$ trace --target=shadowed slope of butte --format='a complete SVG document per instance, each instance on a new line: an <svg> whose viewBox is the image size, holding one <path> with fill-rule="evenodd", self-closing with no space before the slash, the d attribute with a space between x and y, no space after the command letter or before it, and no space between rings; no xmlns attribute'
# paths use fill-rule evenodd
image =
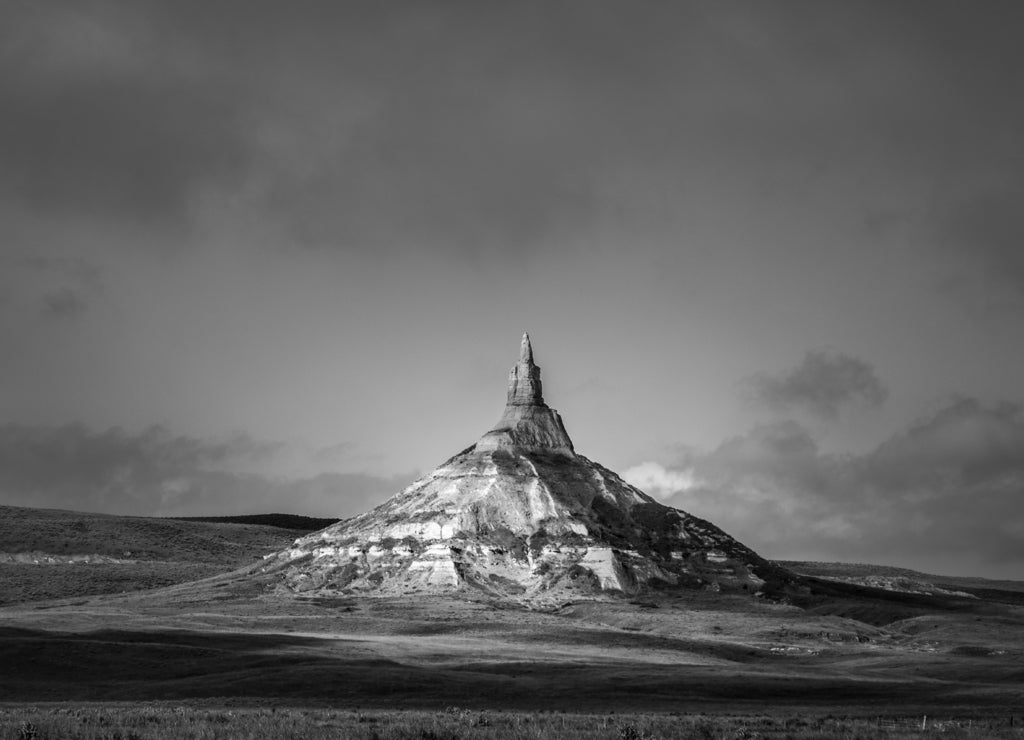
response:
<svg viewBox="0 0 1024 740"><path fill-rule="evenodd" d="M652 589L695 588L763 592L767 580L775 587L791 577L710 523L661 504L600 465L576 453L558 413L543 401L539 367L535 364L529 337L524 334L518 363L510 371L507 404L499 423L472 445L373 510L297 540L293 547L266 561L264 571L282 570L288 590L307 594L479 592L535 605L581 596L635 594Z"/></svg>

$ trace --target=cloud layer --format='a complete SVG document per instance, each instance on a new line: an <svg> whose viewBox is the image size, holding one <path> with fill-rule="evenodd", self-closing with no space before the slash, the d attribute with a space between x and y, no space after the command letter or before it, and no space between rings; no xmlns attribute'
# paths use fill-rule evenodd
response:
<svg viewBox="0 0 1024 740"><path fill-rule="evenodd" d="M1013 174L967 188L962 185L938 197L929 221L926 237L940 258L948 261L944 275L944 287L982 313L989 313L991 309L1018 310L1024 306L1024 217L1019 205L1024 195L1024 179L1019 168ZM1018 163L1024 162L1024 147L1015 155Z"/></svg>
<svg viewBox="0 0 1024 740"><path fill-rule="evenodd" d="M152 427L135 435L116 428L97 433L81 425L38 427L9 424L0 426L0 500L10 505L92 511L123 515L223 515L279 512L341 518L363 512L404 487L412 476L379 477L355 473L323 473L312 477L286 479L232 470L276 453L279 444L254 441L243 434L224 441L209 441L173 434L163 427Z"/></svg>
<svg viewBox="0 0 1024 740"><path fill-rule="evenodd" d="M763 425L725 441L709 454L687 454L682 461L659 472L661 479L684 483L666 503L712 520L737 537L771 557L901 564L926 570L1018 578L1024 567L1024 527L1020 515L1024 501L1024 408L1015 404L987 404L964 398L953 402L860 457L823 454L807 430L792 420ZM642 483L642 475L630 481Z"/></svg>
<svg viewBox="0 0 1024 740"><path fill-rule="evenodd" d="M878 407L887 399L888 392L869 363L843 353L825 350L809 351L798 366L780 377L763 374L755 375L747 381L754 400L780 411L804 410L820 418L836 419L842 407L855 404Z"/></svg>
<svg viewBox="0 0 1024 740"><path fill-rule="evenodd" d="M682 491L686 491L696 486L696 480L693 469L673 470L668 469L656 462L650 461L645 461L624 471L622 476L631 484L656 497L666 499Z"/></svg>
<svg viewBox="0 0 1024 740"><path fill-rule="evenodd" d="M204 68L185 40L169 37L156 18L142 13L144 5L122 6L101 3L88 7L57 4L45 6L8 3L0 36L5 62L0 68L0 162L0 195L33 211L91 219L129 219L166 228L180 226L201 186L239 177L245 158L245 139L240 95L231 89L236 84Z"/></svg>
<svg viewBox="0 0 1024 740"><path fill-rule="evenodd" d="M0 411L2 500L133 513L228 513L263 508L329 515L362 510L408 481L400 472L434 465L492 422L500 407L508 348L529 328L539 343L549 401L561 410L580 450L619 470L679 442L715 452L637 466L630 473L643 487L734 523L751 541L788 544L831 557L967 551L939 536L949 516L1012 531L1012 516L996 516L1015 474L1016 407L951 405L880 446L876 443L953 392L1021 401L1024 209L1024 98L1019 94L1024 3L990 0L982 10L954 0L913 3L704 2L639 4L598 0L520 0L513 3L348 1L0 2ZM259 439L303 440L302 468L254 455L242 438L213 443L225 429L245 429ZM979 528L962 537L990 560L1016 540ZM98 431L114 425L140 430L157 421L181 433ZM737 403L736 386L750 370L766 370L745 382L754 404ZM813 351L794 367L793 347L853 348L853 352ZM828 450L878 448L850 458L824 454ZM777 422L719 442L767 417ZM349 473L315 477L332 465Z"/></svg>

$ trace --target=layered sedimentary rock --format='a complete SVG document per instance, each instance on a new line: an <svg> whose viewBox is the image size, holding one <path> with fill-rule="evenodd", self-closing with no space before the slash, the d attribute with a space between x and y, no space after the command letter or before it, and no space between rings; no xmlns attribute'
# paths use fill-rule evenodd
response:
<svg viewBox="0 0 1024 740"><path fill-rule="evenodd" d="M510 370L506 407L499 422L475 444L475 451L482 452L505 450L514 453L533 452L559 454L569 456L575 455L573 446L559 414L543 402L540 369L534 362L532 348L528 334L523 334L519 362Z"/></svg>
<svg viewBox="0 0 1024 740"><path fill-rule="evenodd" d="M663 505L598 464L576 453L560 416L544 403L539 368L534 362L529 336L523 335L519 360L510 372L506 407L497 425L470 446L375 509L297 540L292 548L269 559L263 568L282 570L284 587L299 593L354 593L479 592L529 603L540 603L587 594L634 594L653 589L697 588L763 591L767 580L777 583L788 575L708 522Z"/></svg>

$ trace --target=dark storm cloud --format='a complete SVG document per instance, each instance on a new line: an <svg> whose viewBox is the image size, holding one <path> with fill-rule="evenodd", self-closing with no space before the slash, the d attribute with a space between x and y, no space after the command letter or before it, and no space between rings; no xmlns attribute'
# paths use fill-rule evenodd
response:
<svg viewBox="0 0 1024 740"><path fill-rule="evenodd" d="M669 503L709 519L770 553L877 562L903 562L926 568L930 562L944 568L957 561L960 568L998 568L1004 573L1024 567L1024 524L1019 516L1024 499L1024 408L1008 403L988 405L972 399L959 399L863 456L843 456L822 454L808 432L792 421L757 427L746 434L728 440L708 455L691 454L682 466L693 485L669 499Z"/></svg>
<svg viewBox="0 0 1024 740"><path fill-rule="evenodd" d="M357 446L354 442L343 442L319 448L315 450L312 456L315 461L336 461L350 455Z"/></svg>
<svg viewBox="0 0 1024 740"><path fill-rule="evenodd" d="M0 31L0 193L38 212L146 222L163 229L189 223L196 200L211 192L245 212L280 221L300 240L355 249L448 244L464 249L530 244L596 208L595 179L622 122L608 119L613 104L620 116L634 108L632 98L615 96L642 84L646 69L631 68L621 49L603 48L622 14L595 7L410 4L230 3L105 3L5 4ZM660 27L650 19L635 30L643 36ZM592 85L599 74L613 89L603 91Z"/></svg>
<svg viewBox="0 0 1024 740"><path fill-rule="evenodd" d="M757 426L747 433L724 441L715 451L702 460L701 470L715 477L736 473L744 477L763 477L783 482L802 489L820 488L826 477L821 474L818 446L806 429L796 422L788 420L783 422Z"/></svg>
<svg viewBox="0 0 1024 740"><path fill-rule="evenodd" d="M156 220L165 225L180 225L199 187L235 177L244 162L245 138L235 81L223 78L194 58L186 39L169 38L142 15L143 4L4 3L0 17L0 194L43 214L63 213L102 218Z"/></svg>
<svg viewBox="0 0 1024 740"><path fill-rule="evenodd" d="M704 2L642 5L615 2L419 3L138 2L5 3L0 14L0 193L40 212L146 222L168 229L192 222L194 205L213 195L218 218L251 217L311 244L361 250L444 248L461 255L523 253L571 234L587 237L607 215L651 228L674 215L676 198L735 168L754 168L753 186L777 196L795 161L807 178L867 149L883 157L934 157L980 137L992 123L1021 121L1019 96L1003 93L1005 73L1022 59L1010 19L1021 14L1014 4L993 3L999 12L965 13L960 3L761 4Z"/></svg>
<svg viewBox="0 0 1024 740"><path fill-rule="evenodd" d="M79 258L56 258L24 253L0 257L0 265L28 270L44 276L53 276L64 279L73 279L83 286L98 291L101 287L101 275L98 267L87 260Z"/></svg>
<svg viewBox="0 0 1024 740"><path fill-rule="evenodd" d="M514 263L546 241L564 249L565 236L595 236L609 218L646 234L676 223L683 198L739 171L757 170L747 187L765 197L778 198L795 160L803 182L836 162L852 144L869 146L872 138L913 137L916 121L881 121L872 112L904 103L906 90L880 86L871 59L876 44L884 60L918 19L898 11L888 24L848 7L795 4L792 17L755 4L715 5L704 3L635 6L625 3L575 2L505 4L419 4L393 14L361 11L353 25L376 44L352 38L326 53L316 30L304 27L305 61L315 58L339 76L325 92L340 110L309 109L309 119L339 119L332 129L293 119L276 121L292 159L274 159L272 174L256 196L268 213L277 213L300 239L312 243L364 249L398 245L453 248L461 253L508 254ZM296 31L296 14L277 18L271 6L261 6L258 23L243 31L233 53L266 43L278 50ZM323 28L344 29L346 12L319 17ZM272 23L289 30L269 39L259 29ZM216 30L222 19L202 24Z"/></svg>
<svg viewBox="0 0 1024 740"><path fill-rule="evenodd" d="M301 239L356 248L387 245L413 237L434 242L439 236L465 244L505 238L529 243L589 196L579 178L580 156L569 149L552 162L551 147L571 144L563 131L551 142L553 120L531 122L506 95L487 100L502 66L511 39L497 37L495 50L442 5L396 13L372 6L245 4L178 4L168 7L143 2L130 4L5 4L0 31L0 193L38 212L155 222L166 229L189 222L191 208L206 189L223 192L263 214L274 213ZM469 25L487 20L468 8Z"/></svg>
<svg viewBox="0 0 1024 740"><path fill-rule="evenodd" d="M886 400L888 392L869 363L846 354L828 350L809 351L797 367L780 377L758 374L747 380L748 389L755 400L777 410L802 409L822 418L833 419L837 417L842 407L853 404L879 406Z"/></svg>
<svg viewBox="0 0 1024 740"><path fill-rule="evenodd" d="M810 176L860 148L932 153L948 136L921 127L921 118L964 123L964 112L949 109L963 87L977 88L977 80L946 69L940 85L920 70L947 53L943 34L955 28L956 48L976 52L1001 26L961 14L956 3L839 5L730 3L633 4L605 2L409 3L139 2L127 3L7 3L0 35L0 189L38 210L182 224L196 201L217 194L218 218L247 216L278 225L305 242L352 249L445 247L494 255L518 248L508 261L567 234L588 236L602 217L656 228L658 219L672 220L683 192L735 171L775 198L794 161ZM903 73L879 75L890 62Z"/></svg>
<svg viewBox="0 0 1024 740"><path fill-rule="evenodd" d="M358 473L322 473L312 477L286 480L252 474L228 473L221 471L194 471L186 475L163 483L159 495L149 512L159 515L192 515L196 512L212 515L222 515L271 512L343 518L363 513L396 493L412 481L412 476L381 477Z"/></svg>
<svg viewBox="0 0 1024 740"><path fill-rule="evenodd" d="M45 317L59 319L73 317L87 310L87 304L80 294L68 287L45 294L42 300L42 312Z"/></svg>
<svg viewBox="0 0 1024 740"><path fill-rule="evenodd" d="M90 261L78 258L52 258L11 249L11 254L5 255L0 254L0 296L12 298L18 297L27 303L45 319L57 320L74 318L87 311L91 302L104 293L104 286L99 268Z"/></svg>
<svg viewBox="0 0 1024 740"><path fill-rule="evenodd" d="M263 4L232 46L233 59L258 59L255 49L273 48L288 77L309 73L289 99L295 109L275 112L268 123L268 146L252 196L264 212L277 215L296 238L313 244L351 249L407 248L452 249L459 256L516 247L519 254L592 218L600 205L601 179L627 137L633 150L646 145L639 129L625 121L637 113L637 98L664 84L665 69L655 78L658 61L650 58L640 65L611 44L610 31L623 29L606 6L514 4L402 4L400 13L365 5L301 15ZM190 14L177 20L207 39L219 35L225 19ZM657 47L668 41L651 18L632 22L640 36L658 32Z"/></svg>
<svg viewBox="0 0 1024 740"><path fill-rule="evenodd" d="M945 289L981 309L1006 306L1024 307L1024 260L1020 246L1024 237L1024 217L1019 206L1024 193L1024 99L1010 90L1020 84L1020 69L1024 68L1024 46L1011 40L1024 22L1024 4L1001 1L987 7L984 13L964 13L964 5L939 5L928 48L934 52L941 43L944 53L933 53L932 66L937 88L936 102L942 104L920 121L922 140L933 142L931 154L917 163L917 172L929 174L925 195L922 236L927 247L922 257L924 269L939 269Z"/></svg>
<svg viewBox="0 0 1024 740"><path fill-rule="evenodd" d="M970 298L975 306L981 303L987 305L1007 303L1024 306L1024 213L1020 206L1024 199L1024 180L1018 176L1015 180L979 187L976 191L943 198L931 214L928 237L944 256L954 258L946 281L947 286L962 297ZM1024 149L1016 162L1018 170L1024 166Z"/></svg>
<svg viewBox="0 0 1024 740"><path fill-rule="evenodd" d="M7 504L38 507L76 509L126 515L234 514L274 511L341 517L356 514L394 493L409 482L403 475L393 479L357 474L323 474L312 478L289 480L224 470L230 462L262 459L281 448L278 443L256 441L243 434L217 443L174 434L159 426L135 435L116 428L97 433L79 425L45 427L8 424L0 427L0 500Z"/></svg>
<svg viewBox="0 0 1024 740"><path fill-rule="evenodd" d="M890 439L872 454L869 467L864 471L865 480L881 489L898 489L932 496L941 495L941 489L969 490L977 486L1000 485L1024 497L1024 410L1019 405L1008 403L986 406L974 399L964 398L956 401L930 418L916 424L903 434Z"/></svg>

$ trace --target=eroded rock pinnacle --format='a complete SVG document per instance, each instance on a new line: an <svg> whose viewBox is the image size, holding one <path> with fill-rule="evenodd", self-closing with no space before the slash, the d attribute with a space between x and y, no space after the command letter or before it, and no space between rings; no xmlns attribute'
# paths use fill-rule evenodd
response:
<svg viewBox="0 0 1024 740"><path fill-rule="evenodd" d="M542 394L541 369L534 363L532 346L528 334L524 333L521 343L519 361L512 368L509 374L506 408L497 425L483 436L477 444L477 450L495 450L499 449L555 453L569 455L574 455L573 444L558 413L545 404Z"/></svg>
<svg viewBox="0 0 1024 740"><path fill-rule="evenodd" d="M545 406L542 394L542 384L540 376L540 368L534 363L532 347L528 334L524 333L522 337L519 362L510 370L508 387L507 406Z"/></svg>
<svg viewBox="0 0 1024 740"><path fill-rule="evenodd" d="M784 583L790 576L706 521L661 504L604 467L576 453L558 413L543 402L539 367L535 364L529 336L523 335L518 361L510 372L507 403L499 423L473 444L374 509L304 537L260 565L261 571L277 570L282 573L281 587L289 593L401 595L447 593L481 594L546 608L573 598L690 589L711 589L753 594L770 582Z"/></svg>

